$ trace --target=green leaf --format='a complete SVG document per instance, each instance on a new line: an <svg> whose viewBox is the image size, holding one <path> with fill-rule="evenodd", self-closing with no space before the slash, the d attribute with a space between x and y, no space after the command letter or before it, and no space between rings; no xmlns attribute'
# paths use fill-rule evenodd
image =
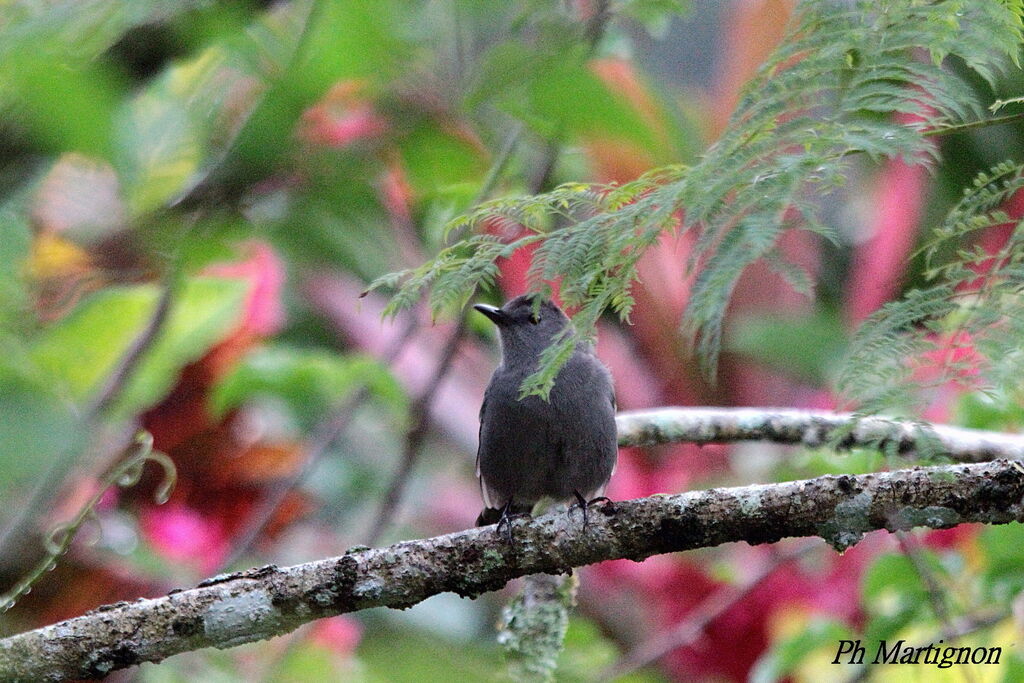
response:
<svg viewBox="0 0 1024 683"><path fill-rule="evenodd" d="M432 196L448 190L449 186L477 184L487 169L487 164L479 146L450 126L444 127L439 121L430 119L419 123L400 140L399 147L404 167L408 173L408 177L418 196Z"/></svg>
<svg viewBox="0 0 1024 683"><path fill-rule="evenodd" d="M117 163L129 204L135 215L148 212L185 193L202 179L226 157L273 79L279 78L284 67L283 61L291 57L298 29L294 5L286 10L267 14L239 35L231 35L208 46L190 59L178 61L164 71L126 104L118 114Z"/></svg>
<svg viewBox="0 0 1024 683"><path fill-rule="evenodd" d="M972 392L959 397L955 409L955 416L952 423L966 427L1001 432L1017 432L1024 423L1024 403L1019 396L1012 395L1004 391L995 390L988 392Z"/></svg>
<svg viewBox="0 0 1024 683"><path fill-rule="evenodd" d="M889 600L893 595L904 596L909 596L914 598L923 597L923 590L920 579L911 561L904 554L886 554L877 558L866 571L862 580L861 590L862 598L865 604L870 604Z"/></svg>
<svg viewBox="0 0 1024 683"><path fill-rule="evenodd" d="M344 356L322 350L301 349L280 345L259 348L249 354L215 387L211 400L212 409L219 415L259 396L274 396L285 401L295 414L312 424L356 388L365 386L386 405L393 407L399 414L403 413L408 398L401 386L385 366L368 357Z"/></svg>
<svg viewBox="0 0 1024 683"><path fill-rule="evenodd" d="M1019 6L1002 3L858 1L838 12L832 1L808 0L799 6L786 37L745 89L726 130L696 163L684 171L668 167L656 170L631 190L632 202L614 200L615 188L560 187L546 194L495 201L452 225L478 226L489 218L507 219L539 233L528 280L535 292L544 281L561 277L563 301L587 314L579 329L587 336L608 306L628 316L637 259L668 230L692 233L690 256L679 268L692 284L682 326L694 341L706 373L713 377L731 293L749 265L763 257L800 291L811 291L809 275L777 257L778 238L791 228L835 238L834 231L823 225L825 197L845 182L856 153L873 160L900 158L921 165L938 155L926 132L976 116L980 105L962 70L944 68L945 57L958 57L986 80L1017 57L1022 36ZM499 103L543 136L610 137L632 141L648 152L664 147L650 124L585 66L590 50L580 42L579 29L546 14L544 20L524 20L519 28L531 41L502 43L487 56L482 87L470 101ZM469 237L404 275L388 312L411 305L429 288L432 306L461 300L453 294L493 280L492 264L503 251ZM872 401L888 399L892 378L905 379L909 366L901 360L872 367L876 355L860 352L881 340L910 346L897 331L882 329L853 341L860 371L843 374L842 389L876 386ZM557 367L559 354L550 352L525 389L542 395ZM1003 381L1020 377L1024 355L1015 352L1003 370ZM966 279L966 258L976 262L985 256L974 249L960 264L961 278ZM930 51L936 62L915 58L915 48ZM939 289L926 294L935 313ZM914 321L929 317L928 311L917 310ZM1001 348L990 334L990 348ZM998 330L1004 339L1020 338Z"/></svg>
<svg viewBox="0 0 1024 683"><path fill-rule="evenodd" d="M76 428L78 423L70 405L60 399L43 379L29 376L18 369L0 363L0 498L8 500L40 477L49 465L67 454L79 437Z"/></svg>
<svg viewBox="0 0 1024 683"><path fill-rule="evenodd" d="M37 4L22 2L4 2L4 40L0 42L0 62L10 55L28 51L47 52L62 57L67 63L80 65L96 59L132 27L153 23L187 13L196 6L206 4L201 0L186 0L182 2L169 3L164 0L135 0L129 3L95 2L86 3L56 2Z"/></svg>
<svg viewBox="0 0 1024 683"><path fill-rule="evenodd" d="M985 558L983 574L983 581L994 598L1003 604L1024 589L1024 576L1021 572L1021 568L1024 564L1024 525L1014 522L1007 525L985 526L979 535L978 541Z"/></svg>
<svg viewBox="0 0 1024 683"><path fill-rule="evenodd" d="M187 193L231 157L250 154L272 160L292 134L294 122L303 106L321 93L304 90L314 71L291 73L310 3L294 2L267 11L243 30L226 31L224 35L191 58L174 63L127 104L118 116L117 159L131 208L136 214L148 212ZM231 25L239 20L231 10L216 9L206 16L209 21Z"/></svg>
<svg viewBox="0 0 1024 683"><path fill-rule="evenodd" d="M466 98L466 105L474 109L489 101L506 99L512 92L521 93L524 86L539 70L549 68L556 60L554 55L547 54L540 50L530 49L519 40L509 40L495 44L481 57L479 66L480 74L476 87Z"/></svg>
<svg viewBox="0 0 1024 683"><path fill-rule="evenodd" d="M859 448L846 451L837 451L827 447L809 449L805 448L797 449L793 454L775 467L773 481L783 481L821 476L829 474L865 474L878 471L885 463L883 454L876 448Z"/></svg>
<svg viewBox="0 0 1024 683"><path fill-rule="evenodd" d="M817 311L808 315L749 315L737 320L730 330L726 340L727 350L750 357L767 366L814 385L820 385L826 382L845 349L845 333L843 324L838 315L829 311Z"/></svg>
<svg viewBox="0 0 1024 683"><path fill-rule="evenodd" d="M159 289L155 284L123 287L110 287L87 298L68 316L43 333L31 350L32 359L56 380L70 399L80 403L96 392L149 321L159 298ZM247 286L244 281L221 278L197 277L186 282L175 296L171 311L159 335L126 385L115 410L120 415L132 414L154 404L170 389L180 370L187 364L201 357L212 345L221 340L238 320Z"/></svg>
<svg viewBox="0 0 1024 683"><path fill-rule="evenodd" d="M267 672L274 680L295 682L302 681L332 680L339 681L352 679L352 675L357 667L354 653L338 653L331 650L329 645L322 644L308 637L298 642L286 652L276 665Z"/></svg>
<svg viewBox="0 0 1024 683"><path fill-rule="evenodd" d="M393 73L411 54L411 49L402 36L402 22L413 18L414 7L394 0L334 0L330 2L320 2L314 24L310 26L302 59L298 66L303 79L311 89L321 91L340 79L382 79Z"/></svg>
<svg viewBox="0 0 1024 683"><path fill-rule="evenodd" d="M199 169L205 155L203 125L199 118L190 114L187 98L176 93L172 85L187 67L180 66L172 69L148 89L137 96L126 106L118 121L118 153L117 162L129 206L135 216L153 210L181 192Z"/></svg>
<svg viewBox="0 0 1024 683"><path fill-rule="evenodd" d="M907 625L917 618L929 602L921 579L909 558L902 554L887 554L879 557L869 568L862 580L862 603L870 615L864 634L866 641L873 642L891 638Z"/></svg>
<svg viewBox="0 0 1024 683"><path fill-rule="evenodd" d="M298 11L298 22L306 21L305 27L286 32L283 41L294 48L288 51L289 59L276 62L279 71L272 80L269 88L241 131L231 158L245 167L247 174L258 174L273 168L282 153L290 149L295 124L303 110L324 94L330 86L342 80L357 79L366 81L370 92L392 75L412 49L401 32L402 21L412 21L413 6L391 0L316 0L310 3L292 3L289 7ZM300 36L298 43L291 41Z"/></svg>
<svg viewBox="0 0 1024 683"><path fill-rule="evenodd" d="M564 641L564 648L558 660L556 680L562 683L582 683L598 680L605 669L615 664L621 655L620 649L595 623L577 615L571 615ZM643 669L614 678L617 683L664 683L664 676L653 665Z"/></svg>
<svg viewBox="0 0 1024 683"><path fill-rule="evenodd" d="M760 657L750 673L749 680L753 683L771 683L785 679L792 674L804 663L823 649L831 648L829 653L834 653L840 640L853 640L854 635L848 627L840 622L831 620L815 619L807 627L797 634L780 640L773 644L767 652Z"/></svg>
<svg viewBox="0 0 1024 683"><path fill-rule="evenodd" d="M129 3L96 2L84 3L3 3L3 39L0 43L0 109L23 123L39 144L54 150L74 150L111 159L114 112L124 97L125 85L119 74L102 59L102 54L130 28L188 12L196 1L169 3L158 0L135 0Z"/></svg>
<svg viewBox="0 0 1024 683"><path fill-rule="evenodd" d="M497 672L499 656L494 647L484 646L475 641L457 641L438 633L409 627L368 630L359 646L359 657L366 673L366 679L373 683L450 683L457 681L497 682L508 680Z"/></svg>
<svg viewBox="0 0 1024 683"><path fill-rule="evenodd" d="M16 55L0 55L0 101L11 102L15 120L25 125L38 144L53 150L73 150L109 159L111 155L111 139L114 112L121 98L124 86L113 72L99 64L70 65L60 56L29 49Z"/></svg>
<svg viewBox="0 0 1024 683"><path fill-rule="evenodd" d="M506 107L542 135L548 137L564 132L574 136L589 138L604 136L636 143L647 152L656 153L656 138L650 126L620 93L614 92L584 63L578 54L563 54L557 67L535 76L527 93L528 100L522 103L518 100L509 102Z"/></svg>
<svg viewBox="0 0 1024 683"><path fill-rule="evenodd" d="M0 338L9 330L17 326L22 314L29 307L28 294L24 278L24 265L30 254L31 244L31 231L24 212L11 204L0 205Z"/></svg>
<svg viewBox="0 0 1024 683"><path fill-rule="evenodd" d="M1005 660L1001 660L999 673L1002 676L1000 680L1004 683L1014 683L1017 681L1024 680L1024 658L1018 652L1009 652Z"/></svg>
<svg viewBox="0 0 1024 683"><path fill-rule="evenodd" d="M973 411L976 419L1013 419L1012 410L1000 418L993 412L999 402L1016 403L1024 362L1019 341L1024 333L1024 321L1020 314L1020 284L1024 279L1021 256L1024 245L1024 223L1012 221L1002 207L1024 187L1024 166L1011 162L1001 162L978 174L918 253L924 254L926 287L907 291L901 299L887 304L863 322L850 343L850 353L841 366L838 384L844 395L858 401L862 411L895 413L903 404L917 411L935 398L930 388L954 381L987 394L985 401L966 401L961 408ZM991 252L977 241L978 235L1008 225L1013 228L1005 242Z"/></svg>

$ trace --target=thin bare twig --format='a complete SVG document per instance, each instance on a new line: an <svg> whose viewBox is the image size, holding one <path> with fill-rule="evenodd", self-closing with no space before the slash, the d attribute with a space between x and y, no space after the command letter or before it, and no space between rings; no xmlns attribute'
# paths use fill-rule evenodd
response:
<svg viewBox="0 0 1024 683"><path fill-rule="evenodd" d="M81 527L95 512L96 507L105 493L113 486L134 486L142 474L144 465L149 461L157 462L164 470L164 479L157 490L156 501L159 505L165 502L173 489L176 479L174 464L166 455L152 450L152 435L141 431L123 455L123 459L105 476L100 486L69 521L59 525L50 531L44 543L45 553L32 570L0 597L0 613L8 610L23 596L29 592L46 572L55 568L58 558L67 552Z"/></svg>
<svg viewBox="0 0 1024 683"><path fill-rule="evenodd" d="M481 186L470 204L470 209L474 208L488 199L496 187L521 139L523 131L523 124L516 121L508 134L497 156L489 169Z"/></svg>
<svg viewBox="0 0 1024 683"><path fill-rule="evenodd" d="M291 490L305 479L327 452L328 446L347 429L355 408L369 396L369 389L364 388L359 390L336 411L315 429L309 444L307 460L300 470L290 477L271 486L233 549L221 567L228 567L242 558L252 547L276 510L280 507ZM517 125L511 131L473 200L473 206L480 204L493 192L519 141L522 133L522 125ZM394 346L384 354L385 363L393 360L419 329L419 323L413 317L408 327L404 330ZM404 469L412 469L415 464L417 450L423 435L419 435L413 447L413 457L402 457L402 462L410 461L409 466L403 464L397 475ZM409 432L404 453L410 453L409 439L420 431L425 431L430 422L425 422L419 430L415 428L420 421L414 414L414 428ZM442 355L438 370L445 371L453 358L444 358L446 351ZM397 479L390 484L389 489L397 488L397 496L405 484ZM454 337L446 347L456 346L463 333L458 331L458 337ZM378 533L384 528L378 520L372 533ZM428 387L431 401L436 389ZM440 383L436 373L430 384ZM463 320L458 329L462 330Z"/></svg>
<svg viewBox="0 0 1024 683"><path fill-rule="evenodd" d="M587 44L586 59L592 58L605 34L608 24L613 16L610 0L599 0L591 9L592 13L585 24L583 33ZM541 163L531 179L529 186L530 194L537 194L550 184L553 173L562 152L562 145L559 139L563 135L562 130L565 126L559 126L559 132L546 144Z"/></svg>
<svg viewBox="0 0 1024 683"><path fill-rule="evenodd" d="M299 469L290 476L270 486L235 542L232 550L218 570L222 571L233 565L249 552L290 491L303 482L323 459L332 443L344 433L353 418L358 407L369 397L370 391L365 385L357 390L315 427L307 445L305 461ZM419 327L416 318L411 318L402 333L384 354L382 360L386 363L392 362L410 341Z"/></svg>
<svg viewBox="0 0 1024 683"><path fill-rule="evenodd" d="M929 130L924 132L922 136L929 137L939 137L992 126L1012 123L1024 120L1024 112L1012 114L942 127Z"/></svg>
<svg viewBox="0 0 1024 683"><path fill-rule="evenodd" d="M923 585L934 615L941 625L943 639L953 640L956 636L956 631L947 602L947 597L940 585L939 581L923 554L920 546L910 532L904 531L898 531L895 535L902 551L909 560ZM973 683L976 679L969 668L964 668L961 673L967 683Z"/></svg>
<svg viewBox="0 0 1024 683"><path fill-rule="evenodd" d="M296 46L287 63L280 71L278 77L269 83L260 96L258 102L245 113L245 123L237 127L236 132L217 158L208 167L205 173L197 177L190 186L169 203L169 207L187 209L224 202L224 188L215 186L223 181L233 155L237 150L254 115L279 85L287 84L308 57L313 27L318 23L327 0L309 0L309 7Z"/></svg>
<svg viewBox="0 0 1024 683"><path fill-rule="evenodd" d="M375 545L383 533L391 524L399 506L401 498L418 457L419 452L430 425L430 410L439 389L449 371L453 360L465 334L467 316L463 315L447 341L432 376L410 411L411 425L407 432L401 460L387 491L375 516L366 541L366 545Z"/></svg>
<svg viewBox="0 0 1024 683"><path fill-rule="evenodd" d="M493 192L520 142L525 128L521 122L516 121L507 135L494 161L491 165L479 189L469 205L471 211L488 199ZM446 241L450 244L459 241L465 228L463 226L449 233Z"/></svg>
<svg viewBox="0 0 1024 683"><path fill-rule="evenodd" d="M413 424L407 433L401 460L367 536L367 545L374 545L391 522L397 510L409 477L415 466L421 446L429 427L430 407L453 359L465 330L465 311L445 347L430 382L412 409ZM471 205L475 207L486 200L497 184L522 136L523 124L516 121ZM588 45L588 55L593 53L603 34L611 15L608 0L601 0L594 9L594 14L587 23L584 31ZM560 153L561 144L552 141L547 147L541 172L534 177L530 191L534 193L539 192L547 181ZM448 241L455 241L459 235L453 234Z"/></svg>
<svg viewBox="0 0 1024 683"><path fill-rule="evenodd" d="M610 0L598 0L591 9L592 14L587 21L584 27L584 36L588 46L587 57L592 56L604 35L608 23L612 17L611 6Z"/></svg>
<svg viewBox="0 0 1024 683"><path fill-rule="evenodd" d="M432 377L411 410L412 425L407 433L399 465L384 497L367 535L367 544L374 545L389 525L399 505L409 477L418 459L420 448L430 425L430 407L444 378L447 374L465 332L467 312L463 311L456 327L446 343ZM522 137L524 128L522 122L515 122L470 206L474 208L488 199L496 187ZM450 242L458 240L457 233L448 237Z"/></svg>
<svg viewBox="0 0 1024 683"><path fill-rule="evenodd" d="M421 445L429 428L430 408L439 387L447 373L465 331L465 311L445 347L431 380L412 409L413 424L407 433L400 463L367 536L367 545L374 545L391 522L397 510L409 477L416 464ZM523 131L523 124L516 121L470 206L474 207L485 201L493 191L520 141ZM593 9L593 14L586 23L584 31L589 57L596 49L611 17L609 0L600 0ZM539 186L530 188L533 193L540 191L539 184L546 182L559 154L560 145L552 142L547 148L542 172L533 180ZM448 237L450 242L458 240L458 232Z"/></svg>
<svg viewBox="0 0 1024 683"><path fill-rule="evenodd" d="M740 585L723 588L713 593L691 610L685 619L673 627L638 645L598 675L598 681L610 681L653 663L674 650L693 645L709 626L742 601L782 566L802 557L814 549L821 547L819 543L807 543L779 554L755 575L750 577Z"/></svg>
<svg viewBox="0 0 1024 683"><path fill-rule="evenodd" d="M155 308L145 326L126 350L103 386L83 411L78 428L81 433L87 435L95 433L103 415L118 398L144 356L159 336L172 310L180 274L180 259L175 257L166 277ZM57 458L49 468L16 516L0 536L0 556L5 558L34 556L38 553L20 550L33 534L33 528L60 489L78 459L75 453L69 452Z"/></svg>
<svg viewBox="0 0 1024 683"><path fill-rule="evenodd" d="M166 278L152 315L146 326L133 341L119 361L117 365L93 400L85 410L84 418L87 423L92 423L100 418L121 394L128 381L146 353L158 337L172 309L180 275L178 263L181 259L176 258Z"/></svg>
<svg viewBox="0 0 1024 683"><path fill-rule="evenodd" d="M908 532L900 531L895 534L901 549L911 563L915 571L918 575L924 587L934 614L942 626L943 632L947 637L951 636L953 629L949 608L946 602L946 598L938 581L917 543Z"/></svg>

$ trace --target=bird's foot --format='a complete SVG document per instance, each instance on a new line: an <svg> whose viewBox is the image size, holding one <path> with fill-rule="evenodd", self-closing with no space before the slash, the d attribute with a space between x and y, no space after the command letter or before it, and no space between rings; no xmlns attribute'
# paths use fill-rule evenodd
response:
<svg viewBox="0 0 1024 683"><path fill-rule="evenodd" d="M579 491L575 490L573 492L577 502L569 507L570 515L572 509L578 507L581 509L583 518L583 529L585 533L588 526L588 509L594 504L601 503L607 506L613 504L612 500L605 496L598 496L589 500L585 499Z"/></svg>
<svg viewBox="0 0 1024 683"><path fill-rule="evenodd" d="M525 517L530 518L530 514L516 509L510 499L500 510L500 515L497 520L497 524L496 533L501 534L504 526L504 533L506 540L510 545L514 545L514 540L512 528L512 521L518 517Z"/></svg>

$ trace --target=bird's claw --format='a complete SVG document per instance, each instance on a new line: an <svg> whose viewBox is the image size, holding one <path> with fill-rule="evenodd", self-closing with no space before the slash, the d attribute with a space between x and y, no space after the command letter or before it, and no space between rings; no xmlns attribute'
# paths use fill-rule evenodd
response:
<svg viewBox="0 0 1024 683"><path fill-rule="evenodd" d="M599 502L605 505L610 505L614 502L609 498L605 496L598 496L589 500L585 499L579 491L574 490L573 494L577 502L569 507L570 515L572 509L578 507L581 509L583 518L583 529L585 533L588 527L588 511L589 507Z"/></svg>
<svg viewBox="0 0 1024 683"><path fill-rule="evenodd" d="M505 529L505 538L509 545L514 545L514 539L512 529L512 522L514 518L523 516L530 517L529 513L519 512L512 512L513 505L511 500L503 506L501 510L501 514L496 525L496 533L501 535L503 525Z"/></svg>

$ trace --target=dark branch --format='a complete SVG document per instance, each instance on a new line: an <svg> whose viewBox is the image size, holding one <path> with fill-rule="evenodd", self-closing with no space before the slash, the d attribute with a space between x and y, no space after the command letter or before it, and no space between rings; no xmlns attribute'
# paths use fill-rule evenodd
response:
<svg viewBox="0 0 1024 683"><path fill-rule="evenodd" d="M97 395L85 410L85 419L90 423L95 422L119 397L145 355L159 337L170 314L176 293L179 268L176 262L171 269L162 288L154 310L146 325L125 352Z"/></svg>
<svg viewBox="0 0 1024 683"><path fill-rule="evenodd" d="M367 544L374 546L391 523L397 511L408 480L417 462L421 447L427 435L431 423L430 414L432 405L439 389L448 374L457 351L463 339L466 327L466 318L463 314L447 341L431 377L410 411L412 425L406 433L405 443L399 465L373 519L372 527L367 536Z"/></svg>
<svg viewBox="0 0 1024 683"><path fill-rule="evenodd" d="M619 679L623 676L653 663L678 648L690 646L704 635L707 628L743 601L782 566L807 554L817 546L809 542L796 548L790 549L772 560L768 565L740 585L725 587L709 595L688 613L681 622L643 642L621 656L619 660L599 674L598 680L602 683Z"/></svg>
<svg viewBox="0 0 1024 683"><path fill-rule="evenodd" d="M368 386L362 386L334 409L315 427L307 445L306 458L301 467L290 476L276 483L269 488L240 534L225 562L221 565L221 569L226 569L242 559L252 548L290 492L302 483L317 467L329 451L330 446L347 430L359 406L366 402L372 392ZM412 317L403 331L383 356L383 362L390 364L411 340L419 328L419 323Z"/></svg>

